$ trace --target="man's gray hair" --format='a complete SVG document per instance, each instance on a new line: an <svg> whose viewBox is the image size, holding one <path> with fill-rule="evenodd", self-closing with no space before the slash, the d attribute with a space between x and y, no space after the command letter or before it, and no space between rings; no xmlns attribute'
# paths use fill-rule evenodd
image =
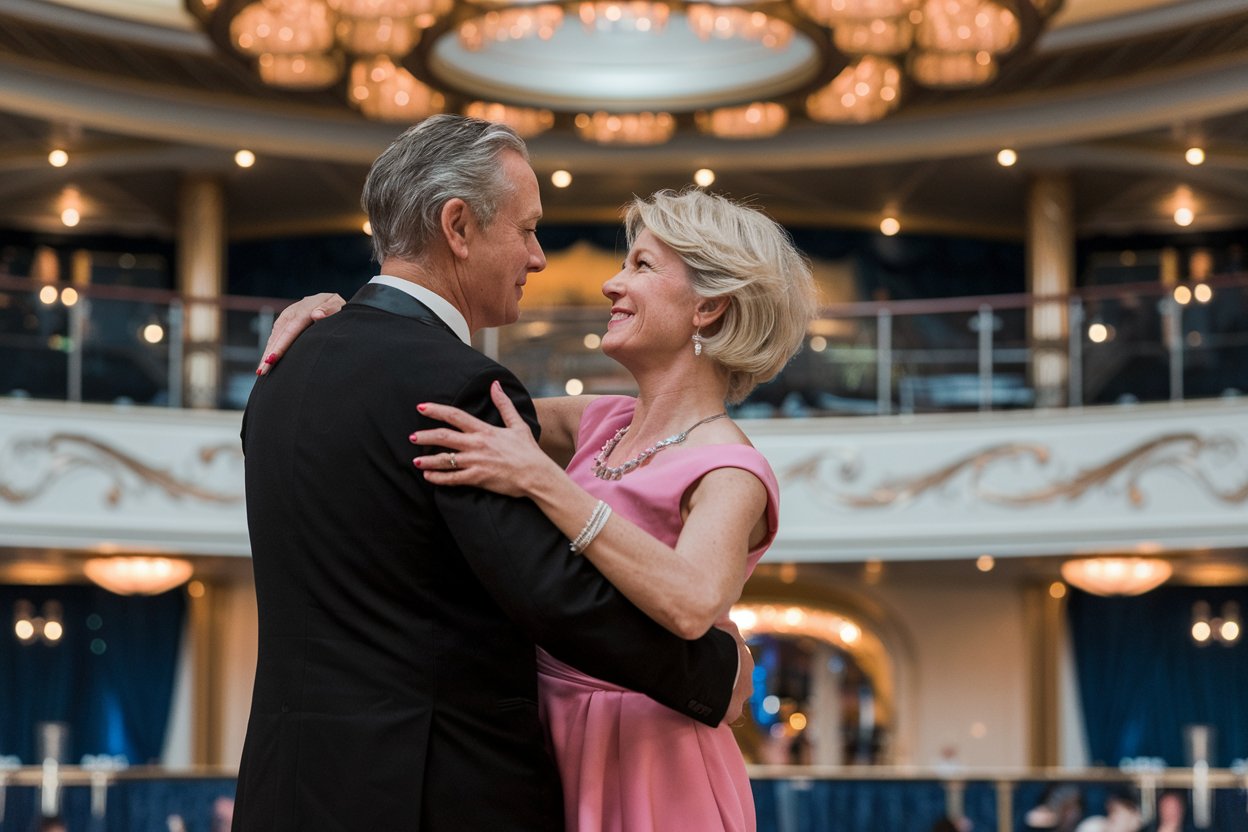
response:
<svg viewBox="0 0 1248 832"><path fill-rule="evenodd" d="M453 114L441 114L428 118L403 132L375 161L367 178L360 202L371 223L373 254L379 264L389 257L418 260L439 230L441 209L448 200L459 197L468 204L482 227L491 224L501 201L514 187L503 174L498 158L506 150L515 151L528 161L526 144L509 126Z"/></svg>

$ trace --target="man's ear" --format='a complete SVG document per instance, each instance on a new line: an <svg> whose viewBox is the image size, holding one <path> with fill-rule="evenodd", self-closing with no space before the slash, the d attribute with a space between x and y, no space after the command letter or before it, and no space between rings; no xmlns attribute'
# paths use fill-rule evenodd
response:
<svg viewBox="0 0 1248 832"><path fill-rule="evenodd" d="M473 220L471 209L465 201L459 198L451 198L443 206L440 213L440 228L449 248L455 257L462 260L468 257L468 244L467 237L469 226Z"/></svg>
<svg viewBox="0 0 1248 832"><path fill-rule="evenodd" d="M695 327L700 328L709 327L720 319L728 308L729 302L728 297L715 297L713 298L704 298L698 303L693 322Z"/></svg>

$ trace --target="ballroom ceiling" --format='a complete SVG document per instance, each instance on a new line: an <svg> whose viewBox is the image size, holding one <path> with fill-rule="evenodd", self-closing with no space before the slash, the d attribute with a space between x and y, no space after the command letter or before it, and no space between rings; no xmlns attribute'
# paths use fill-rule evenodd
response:
<svg viewBox="0 0 1248 832"><path fill-rule="evenodd" d="M775 138L745 141L719 140L683 127L670 142L655 147L621 148L589 144L561 125L529 142L549 221L614 221L629 194L685 185L699 167L716 171L714 189L755 200L787 223L872 228L892 213L905 231L1021 237L1027 184L1035 174L1061 173L1073 179L1080 235L1173 231L1176 199L1187 199L1196 213L1191 231L1248 227L1248 0L1069 0L1032 50L1006 64L997 80L983 89L955 92L908 89L902 109L879 122L832 126L798 118ZM172 238L179 183L189 174L221 176L226 183L231 236L239 238L359 228L358 194L369 162L404 125L367 120L345 103L341 90L295 93L267 88L237 56L221 54L176 0L0 0L0 227L66 232L59 215L67 187L80 194L82 221L72 233L118 233ZM1184 161L1184 150L1194 144L1206 148L1207 160L1197 168ZM239 147L255 151L257 164L242 170L232 159ZM1018 164L1004 169L995 160L1002 146L1018 150ZM571 187L553 188L548 175L558 168L572 172ZM47 153L65 147L71 160L61 169L48 164Z"/></svg>

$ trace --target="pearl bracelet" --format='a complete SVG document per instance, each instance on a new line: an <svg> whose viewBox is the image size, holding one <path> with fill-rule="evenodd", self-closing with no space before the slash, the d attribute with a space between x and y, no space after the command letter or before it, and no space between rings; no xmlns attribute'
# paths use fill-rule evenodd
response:
<svg viewBox="0 0 1248 832"><path fill-rule="evenodd" d="M602 530L612 512L611 508L604 501L599 500L590 515L586 524L576 538L571 541L570 546L571 553L579 555L584 552Z"/></svg>

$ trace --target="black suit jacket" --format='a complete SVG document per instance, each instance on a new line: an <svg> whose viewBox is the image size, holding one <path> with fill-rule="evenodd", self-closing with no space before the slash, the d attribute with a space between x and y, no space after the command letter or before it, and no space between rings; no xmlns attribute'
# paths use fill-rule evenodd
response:
<svg viewBox="0 0 1248 832"><path fill-rule="evenodd" d="M488 386L497 378L531 425L537 426L531 399L510 372L463 344L417 300L393 288L369 284L340 312L309 329L253 390L244 419L247 504L259 613L259 656L252 706L239 777L234 830L386 830L562 830L561 788L538 718L534 643L588 673L643 692L707 724L717 724L726 710L737 662L734 640L718 630L695 642L682 641L652 622L620 595L586 559L570 555L568 542L530 502L468 488L433 488L412 468L411 430L435 426L415 409L423 401L451 403L498 425Z"/></svg>

